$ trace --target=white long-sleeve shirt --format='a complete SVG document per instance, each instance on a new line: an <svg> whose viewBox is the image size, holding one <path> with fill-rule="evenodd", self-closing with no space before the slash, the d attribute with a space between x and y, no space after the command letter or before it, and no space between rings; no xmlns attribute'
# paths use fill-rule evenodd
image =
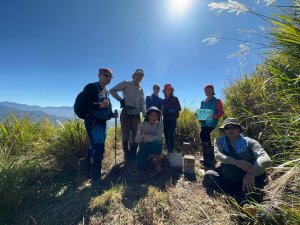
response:
<svg viewBox="0 0 300 225"><path fill-rule="evenodd" d="M162 139L163 132L164 128L163 122L159 121L156 124L152 125L148 122L143 122L143 123L138 125L137 133L135 138L135 142L138 143L142 142L146 142L161 141ZM140 132L142 126L145 132L145 135L141 135Z"/></svg>

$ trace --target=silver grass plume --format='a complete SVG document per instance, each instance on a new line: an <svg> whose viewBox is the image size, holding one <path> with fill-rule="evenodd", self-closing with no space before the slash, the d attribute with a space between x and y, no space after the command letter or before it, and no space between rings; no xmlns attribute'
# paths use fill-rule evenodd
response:
<svg viewBox="0 0 300 225"><path fill-rule="evenodd" d="M221 2L219 3L213 2L209 4L208 3L208 8L209 6L210 10L214 10L219 14L224 11L228 11L230 13L235 12L237 16L238 15L241 13L251 12L250 11L250 9L246 6L245 5L238 2L239 1L232 0L228 0L228 2Z"/></svg>
<svg viewBox="0 0 300 225"><path fill-rule="evenodd" d="M233 58L237 56L243 56L249 52L250 50L251 49L247 46L243 44L240 44L239 47L240 48L237 52L233 53L226 58L229 59Z"/></svg>
<svg viewBox="0 0 300 225"><path fill-rule="evenodd" d="M206 43L208 45L213 45L217 43L220 39L216 34L212 34L214 35L211 35L208 37L202 40L202 43Z"/></svg>

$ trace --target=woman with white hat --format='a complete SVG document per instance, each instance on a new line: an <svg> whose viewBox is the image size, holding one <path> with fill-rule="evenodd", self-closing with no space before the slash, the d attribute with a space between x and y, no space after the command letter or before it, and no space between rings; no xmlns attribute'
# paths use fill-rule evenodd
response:
<svg viewBox="0 0 300 225"><path fill-rule="evenodd" d="M144 123L138 125L137 134L135 140L139 145L139 149L136 156L135 160L135 164L138 169L141 169L146 167L148 163L149 156L154 155L154 161L155 169L158 173L162 170L160 164L162 148L162 138L164 126L161 120L161 111L156 107L152 106L147 110Z"/></svg>

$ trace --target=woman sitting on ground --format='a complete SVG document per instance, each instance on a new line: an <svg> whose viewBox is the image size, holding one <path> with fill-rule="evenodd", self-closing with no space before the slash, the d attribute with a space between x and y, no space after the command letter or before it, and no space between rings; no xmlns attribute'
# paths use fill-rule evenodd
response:
<svg viewBox="0 0 300 225"><path fill-rule="evenodd" d="M255 213L255 208L250 205L256 202L260 203L262 200L262 193L258 190L263 188L265 183L265 168L270 167L272 162L269 156L257 141L248 137L241 136L242 128L237 119L233 118L227 118L223 123L223 125L219 128L223 135L217 138L215 141L214 149L217 160L221 162L221 166L213 170L206 171L203 183L204 186L214 186L219 188L235 198L240 205L251 214Z"/></svg>
<svg viewBox="0 0 300 225"><path fill-rule="evenodd" d="M150 160L147 159L151 158L151 155L154 155L154 163L156 171L159 172L162 170L160 164L162 148L162 139L163 131L164 127L161 121L161 112L158 108L153 106L148 109L146 113L145 120L143 123L138 125L137 135L135 139L136 143L139 143L139 149L136 156L135 163L136 167L139 169L145 168Z"/></svg>

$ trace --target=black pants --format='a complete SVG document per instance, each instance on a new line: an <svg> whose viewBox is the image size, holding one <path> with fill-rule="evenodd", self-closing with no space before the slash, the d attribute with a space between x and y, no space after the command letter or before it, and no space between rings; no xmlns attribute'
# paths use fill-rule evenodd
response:
<svg viewBox="0 0 300 225"><path fill-rule="evenodd" d="M167 147L169 153L173 153L174 151L174 137L176 125L176 120L163 120L164 128L164 134Z"/></svg>
<svg viewBox="0 0 300 225"><path fill-rule="evenodd" d="M209 146L213 146L211 144L211 140L210 136L211 132L215 129L213 127L207 126L203 126L202 128L201 126L200 138L202 143L206 143L205 142L209 143Z"/></svg>
<svg viewBox="0 0 300 225"><path fill-rule="evenodd" d="M219 168L214 169L219 175L220 176L205 175L203 181L202 185L208 189L224 192L232 197L237 201L239 205L243 206L244 204L248 204L254 201L258 203L262 202L263 194L261 190L257 190L254 192L248 193L243 191L242 186L242 181L238 182L233 182L227 179L222 175L221 171L221 167L217 167ZM259 176L255 177L255 184L256 188L260 189L264 189L266 176L265 174Z"/></svg>

